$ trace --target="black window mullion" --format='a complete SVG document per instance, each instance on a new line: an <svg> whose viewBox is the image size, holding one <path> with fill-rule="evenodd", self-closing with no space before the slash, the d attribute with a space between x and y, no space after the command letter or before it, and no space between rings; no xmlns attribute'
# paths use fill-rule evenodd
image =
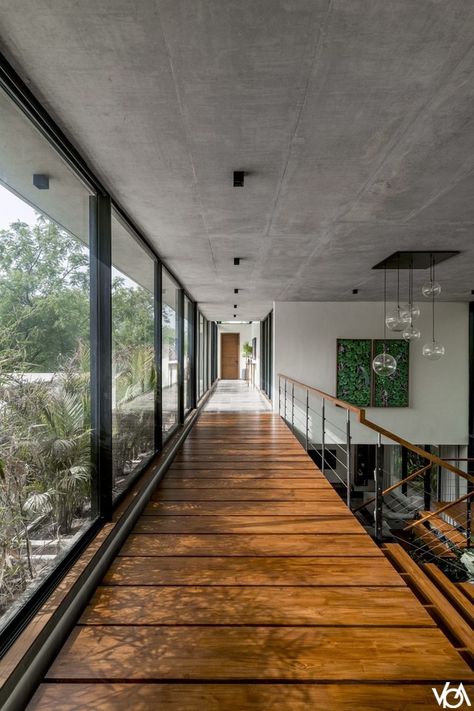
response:
<svg viewBox="0 0 474 711"><path fill-rule="evenodd" d="M184 423L184 315L184 292L182 288L178 292L177 326L178 336L178 350L177 354L178 360L178 419L179 423Z"/></svg>
<svg viewBox="0 0 474 711"><path fill-rule="evenodd" d="M156 374L155 397L155 448L157 452L161 451L163 442L163 435L162 392L162 265L160 260L155 260L155 267L154 291L155 311L155 368Z"/></svg>
<svg viewBox="0 0 474 711"><path fill-rule="evenodd" d="M112 514L112 323L111 298L111 204L109 196L99 195L90 198L90 272L91 334L90 360L91 370L91 411L93 476L92 481L92 514L110 521Z"/></svg>

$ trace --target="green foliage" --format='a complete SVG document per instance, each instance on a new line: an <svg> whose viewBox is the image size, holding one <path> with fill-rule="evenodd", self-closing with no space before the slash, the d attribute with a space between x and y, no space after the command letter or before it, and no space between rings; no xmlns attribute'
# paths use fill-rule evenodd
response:
<svg viewBox="0 0 474 711"><path fill-rule="evenodd" d="M337 397L359 407L366 407L370 405L371 395L371 341L367 339L337 339Z"/></svg>
<svg viewBox="0 0 474 711"><path fill-rule="evenodd" d="M32 227L20 222L13 223L9 229L0 231L0 322L2 329L11 330L12 342L3 344L9 350L21 351L24 362L29 365L28 370L39 372L55 372L59 353L66 356L74 354L78 340L89 340L88 253L87 248L44 217L38 217L36 225Z"/></svg>
<svg viewBox="0 0 474 711"><path fill-rule="evenodd" d="M389 339L385 341L386 345L386 352L394 357L397 362L397 368L394 374L389 376L384 377L374 374L374 407L408 407L409 355L409 343L402 339L393 340ZM384 344L384 340L376 340L374 343L374 357L383 351Z"/></svg>
<svg viewBox="0 0 474 711"><path fill-rule="evenodd" d="M243 344L242 348L242 352L244 356L248 358L252 357L253 353L253 348L251 343L247 342Z"/></svg>

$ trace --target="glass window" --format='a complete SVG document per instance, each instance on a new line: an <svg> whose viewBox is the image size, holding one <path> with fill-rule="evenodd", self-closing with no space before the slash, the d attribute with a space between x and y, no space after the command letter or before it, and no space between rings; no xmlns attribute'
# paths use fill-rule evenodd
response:
<svg viewBox="0 0 474 711"><path fill-rule="evenodd" d="M171 431L178 422L178 315L179 287L164 268L162 274L162 396L163 430L165 434Z"/></svg>
<svg viewBox="0 0 474 711"><path fill-rule="evenodd" d="M192 404L192 399L191 377L192 373L191 362L192 345L193 323L193 303L184 295L184 333L183 354L183 358L184 402L184 409L185 413L188 412Z"/></svg>
<svg viewBox="0 0 474 711"><path fill-rule="evenodd" d="M71 548L91 522L91 430L89 280L89 191L6 95L0 95L0 526L0 537L3 554L0 558L0 626L4 625Z"/></svg>
<svg viewBox="0 0 474 711"><path fill-rule="evenodd" d="M114 214L112 220L112 430L113 492L115 496L127 487L133 475L140 470L155 450L155 390L156 380L154 336L154 260L139 243L121 220Z"/></svg>

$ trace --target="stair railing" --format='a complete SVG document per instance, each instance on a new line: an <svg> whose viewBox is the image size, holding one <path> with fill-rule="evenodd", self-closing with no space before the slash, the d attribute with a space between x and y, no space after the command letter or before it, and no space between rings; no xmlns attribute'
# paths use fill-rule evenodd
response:
<svg viewBox="0 0 474 711"><path fill-rule="evenodd" d="M322 472L334 483L343 487L347 505L351 508L357 475L353 447L354 431L358 428L359 439L375 446L374 478L374 496L353 508L359 512L374 505L369 514L373 521L375 539L381 542L386 534L387 521L391 516L407 534L416 527L420 511L431 513L432 503L431 479L433 467L449 471L470 490L474 487L474 477L451 462L409 441L368 419L364 408L358 407L316 388L281 373L278 376L278 401L279 413L291 428L303 441L308 452L315 452L314 457ZM401 479L396 472L385 470L384 444L395 444L415 460L416 470ZM449 503L447 510L466 501L466 523L463 527L467 545L471 545L471 495ZM409 484L415 489L411 496L405 495ZM417 480L422 479L422 491ZM403 494L395 492L401 487ZM409 527L412 519L416 525Z"/></svg>

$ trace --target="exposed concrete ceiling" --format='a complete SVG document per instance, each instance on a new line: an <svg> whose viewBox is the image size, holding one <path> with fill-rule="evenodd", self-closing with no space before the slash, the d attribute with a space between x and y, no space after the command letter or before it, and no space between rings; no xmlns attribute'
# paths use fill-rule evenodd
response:
<svg viewBox="0 0 474 711"><path fill-rule="evenodd" d="M231 319L235 302L239 319L258 319L270 311L272 300L374 300L382 298L381 272L371 272L371 266L398 249L460 249L464 254L438 267L445 300L469 300L474 284L474 3L470 0L202 0L3 0L1 36L4 52L117 198L212 319ZM232 188L232 170L247 170L244 188ZM233 256L243 257L240 267L233 267ZM427 275L417 274L416 288Z"/></svg>

